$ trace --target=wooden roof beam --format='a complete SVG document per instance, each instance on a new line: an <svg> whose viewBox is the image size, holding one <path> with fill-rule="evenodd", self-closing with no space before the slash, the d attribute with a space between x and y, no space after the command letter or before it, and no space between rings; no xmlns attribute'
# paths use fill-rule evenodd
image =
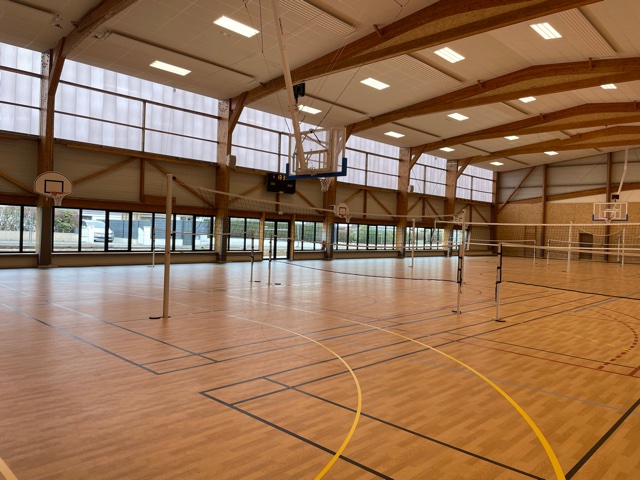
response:
<svg viewBox="0 0 640 480"><path fill-rule="evenodd" d="M489 155L469 157L463 160L468 160L472 164L519 155L542 153L548 151L564 151L590 149L621 146L640 145L640 127L632 126L620 126L616 127L606 128L590 132L575 135L567 139L557 139L494 152Z"/></svg>
<svg viewBox="0 0 640 480"><path fill-rule="evenodd" d="M602 1L598 0L523 0L515 2L506 2L502 0L441 0L383 28L378 27L374 32L324 56L292 70L291 75L294 83L298 83L351 69L456 40L473 36L478 34L578 7ZM280 76L248 92L246 103L250 104L285 88L284 76Z"/></svg>
<svg viewBox="0 0 640 480"><path fill-rule="evenodd" d="M536 115L526 119L440 140L411 148L413 150L424 152L481 140L492 139L509 135L516 135L521 136L565 130L600 127L640 122L640 105L636 102L621 102L617 103L608 103L586 104L540 115Z"/></svg>
<svg viewBox="0 0 640 480"><path fill-rule="evenodd" d="M546 95L602 85L609 83L624 83L640 79L640 56L631 58L594 60L533 66L485 81L482 86L476 84L408 106L347 126L347 130L354 134L362 131L406 118L485 105L513 100L526 96Z"/></svg>

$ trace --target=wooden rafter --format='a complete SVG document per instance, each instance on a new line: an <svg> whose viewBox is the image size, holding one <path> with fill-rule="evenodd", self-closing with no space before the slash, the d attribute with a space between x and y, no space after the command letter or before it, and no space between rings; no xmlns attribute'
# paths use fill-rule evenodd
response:
<svg viewBox="0 0 640 480"><path fill-rule="evenodd" d="M385 213L386 211L388 215L393 216L393 213L376 197L372 191L368 191L368 193L379 206L385 210ZM369 215L375 215L370 213L369 213Z"/></svg>
<svg viewBox="0 0 640 480"><path fill-rule="evenodd" d="M23 190L27 192L32 194L35 193L33 189L23 184L17 180L8 175L4 173L0 172L0 177L17 186Z"/></svg>
<svg viewBox="0 0 640 480"><path fill-rule="evenodd" d="M526 96L546 95L602 85L609 83L624 83L640 79L640 57L598 60L541 65L529 67L476 84L377 116L348 126L348 130L353 134L392 122L423 115L491 104L513 100Z"/></svg>
<svg viewBox="0 0 640 480"><path fill-rule="evenodd" d="M382 28L378 27L374 32L343 47L293 70L291 74L293 81L297 83L359 67L420 50L522 22L601 1L597 0L523 0L515 2L506 2L502 0L441 0L410 15ZM246 103L250 104L285 88L284 76L280 76L248 92Z"/></svg>
<svg viewBox="0 0 640 480"><path fill-rule="evenodd" d="M632 126L619 126L583 133L577 134L566 139L556 139L523 146L494 152L489 155L470 157L464 160L473 164L518 155L542 153L550 150L557 151L581 150L612 147L640 145L640 127Z"/></svg>
<svg viewBox="0 0 640 480"><path fill-rule="evenodd" d="M193 195L207 204L215 208L215 204L213 203L198 191L184 182L179 179L180 178L175 177L175 182L184 188L188 191ZM155 162L151 160L147 160L148 163L161 172L166 175L170 172L168 172Z"/></svg>
<svg viewBox="0 0 640 480"><path fill-rule="evenodd" d="M428 151L481 140L493 139L509 135L521 136L552 132L560 130L567 130L600 127L640 122L640 105L636 102L622 102L618 103L605 103L585 104L545 114L537 115L526 119L441 140L412 148Z"/></svg>
<svg viewBox="0 0 640 480"><path fill-rule="evenodd" d="M118 169L134 161L134 160L138 160L138 157L131 157L129 158L110 166L88 175L79 179L73 181L74 186L110 172Z"/></svg>

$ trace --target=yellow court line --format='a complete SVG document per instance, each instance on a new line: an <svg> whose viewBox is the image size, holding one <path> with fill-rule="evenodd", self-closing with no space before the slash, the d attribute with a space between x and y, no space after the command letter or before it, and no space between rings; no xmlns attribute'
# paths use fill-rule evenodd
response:
<svg viewBox="0 0 640 480"><path fill-rule="evenodd" d="M322 470L313 480L321 480L338 459L346 448L355 431L361 414L362 406L362 393L360 384L355 373L349 365L341 356L331 349L323 344L303 334L275 325L234 315L227 315L232 318L236 318L241 320L264 325L288 332L306 339L318 345L328 351L338 359L347 368L353 379L357 390L357 402L356 415L349 431L342 444Z"/></svg>
<svg viewBox="0 0 640 480"><path fill-rule="evenodd" d="M5 462L0 457L0 472L4 477L7 480L17 480L17 478L9 468Z"/></svg>
<svg viewBox="0 0 640 480"><path fill-rule="evenodd" d="M532 430L543 447L552 465L557 480L566 480L562 467L552 447L540 429L531 418L517 402L496 384L491 380L472 367L452 356L436 348L411 338L384 328L365 323L330 315L334 318L355 324L368 327L394 335L425 347L457 363L486 382L506 399L522 417ZM292 307L285 307L281 305L273 304L266 302L251 300L256 303L262 303L304 312L318 314L318 312ZM312 339L309 339L312 341L328 349L328 348ZM295 332L291 332L297 335L304 336Z"/></svg>

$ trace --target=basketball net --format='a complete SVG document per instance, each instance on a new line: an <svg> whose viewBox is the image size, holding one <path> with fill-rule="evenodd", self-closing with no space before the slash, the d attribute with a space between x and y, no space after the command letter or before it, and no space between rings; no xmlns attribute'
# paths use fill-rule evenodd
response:
<svg viewBox="0 0 640 480"><path fill-rule="evenodd" d="M321 186L321 190L322 192L326 192L328 191L331 184L332 177L319 177L319 179Z"/></svg>
<svg viewBox="0 0 640 480"><path fill-rule="evenodd" d="M55 206L61 206L62 201L66 194L62 192L51 192L47 195L51 198L52 198Z"/></svg>
<svg viewBox="0 0 640 480"><path fill-rule="evenodd" d="M609 210L605 210L603 213L603 218L606 223L606 224L610 224L615 215L615 211Z"/></svg>

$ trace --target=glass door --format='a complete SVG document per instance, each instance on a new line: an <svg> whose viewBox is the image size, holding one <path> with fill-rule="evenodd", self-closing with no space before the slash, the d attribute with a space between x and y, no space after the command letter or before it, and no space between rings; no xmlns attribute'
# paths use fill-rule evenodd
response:
<svg viewBox="0 0 640 480"><path fill-rule="evenodd" d="M290 222L282 220L265 220L264 225L264 239L263 250L265 258L285 259L289 258L289 242Z"/></svg>

